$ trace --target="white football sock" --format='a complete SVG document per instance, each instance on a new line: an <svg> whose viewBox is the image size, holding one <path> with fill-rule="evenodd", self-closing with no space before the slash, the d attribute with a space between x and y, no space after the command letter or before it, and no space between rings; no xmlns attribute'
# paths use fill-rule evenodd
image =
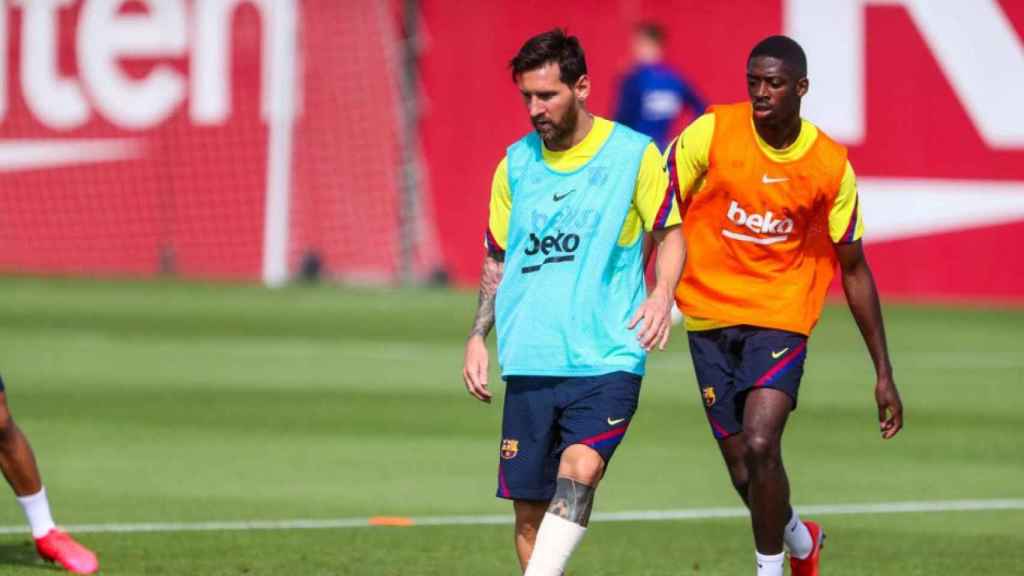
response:
<svg viewBox="0 0 1024 576"><path fill-rule="evenodd" d="M585 534L586 528L556 515L546 512L537 534L535 545L524 576L560 576L574 550Z"/></svg>
<svg viewBox="0 0 1024 576"><path fill-rule="evenodd" d="M35 494L23 497L16 497L19 503L23 509L32 532L33 538L40 538L46 535L49 531L55 527L50 510L45 488L41 488L39 492Z"/></svg>
<svg viewBox="0 0 1024 576"><path fill-rule="evenodd" d="M783 576L784 572L784 567L785 553L781 552L775 555L764 555L756 551L757 571L757 576Z"/></svg>
<svg viewBox="0 0 1024 576"><path fill-rule="evenodd" d="M797 512L793 509L791 518L785 527L784 536L784 541L786 546L789 550L792 557L799 559L804 559L812 552L814 544L810 533L805 524L801 522Z"/></svg>

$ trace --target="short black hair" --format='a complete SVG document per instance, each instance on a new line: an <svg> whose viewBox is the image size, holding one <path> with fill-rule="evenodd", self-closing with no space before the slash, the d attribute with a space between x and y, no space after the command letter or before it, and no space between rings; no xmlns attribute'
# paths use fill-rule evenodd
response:
<svg viewBox="0 0 1024 576"><path fill-rule="evenodd" d="M790 37L782 35L774 35L761 40L752 50L748 58L748 63L756 57L766 56L780 60L792 71L798 80L807 76L807 62L805 53L800 45Z"/></svg>
<svg viewBox="0 0 1024 576"><path fill-rule="evenodd" d="M665 34L664 27L654 22L646 21L638 23L635 27L635 32L646 37L660 45L664 42Z"/></svg>
<svg viewBox="0 0 1024 576"><path fill-rule="evenodd" d="M587 73L587 68L583 50L577 37L567 35L563 29L557 28L537 35L527 40L520 49L516 56L509 62L514 83L522 73L541 68L551 62L558 63L560 71L560 81L571 87L579 78Z"/></svg>

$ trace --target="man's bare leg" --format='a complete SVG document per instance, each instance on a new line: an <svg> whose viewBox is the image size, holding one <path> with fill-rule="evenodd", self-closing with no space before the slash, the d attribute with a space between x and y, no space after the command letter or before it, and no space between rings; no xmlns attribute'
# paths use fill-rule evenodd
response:
<svg viewBox="0 0 1024 576"><path fill-rule="evenodd" d="M594 492L604 472L604 461L600 454L590 447L575 443L563 452L560 462L555 494L548 507L537 535L535 549L525 572L526 576L557 576L561 574L572 553L585 533L593 505Z"/></svg>
<svg viewBox="0 0 1024 576"><path fill-rule="evenodd" d="M515 543L521 569L525 571L533 551L539 529L545 513L549 505L548 501L517 500L513 502L515 514Z"/></svg>

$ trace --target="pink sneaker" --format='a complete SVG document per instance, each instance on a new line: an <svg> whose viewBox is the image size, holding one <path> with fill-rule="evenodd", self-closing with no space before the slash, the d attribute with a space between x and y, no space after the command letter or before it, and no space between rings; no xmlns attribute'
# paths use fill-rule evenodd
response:
<svg viewBox="0 0 1024 576"><path fill-rule="evenodd" d="M68 534L54 527L44 536L35 540L37 552L45 560L57 563L72 573L79 574L94 574L98 569L98 561L94 553L77 542Z"/></svg>
<svg viewBox="0 0 1024 576"><path fill-rule="evenodd" d="M810 554L805 559L790 558L791 572L792 576L819 576L820 573L819 568L820 552L823 546L825 535L819 524L812 521L805 521L804 523L810 533L814 545Z"/></svg>

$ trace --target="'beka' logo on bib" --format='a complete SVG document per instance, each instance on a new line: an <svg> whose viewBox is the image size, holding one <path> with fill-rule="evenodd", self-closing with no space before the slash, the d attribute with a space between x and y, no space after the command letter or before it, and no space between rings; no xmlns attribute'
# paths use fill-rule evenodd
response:
<svg viewBox="0 0 1024 576"><path fill-rule="evenodd" d="M723 229L721 234L728 238L741 241L767 245L787 240L794 227L794 222L791 218L776 219L774 214L770 210L763 214L749 214L734 200L730 205L727 214L727 220L739 226L744 227L752 232L763 236L751 236Z"/></svg>
<svg viewBox="0 0 1024 576"><path fill-rule="evenodd" d="M521 270L523 274L536 272L545 264L574 261L575 257L573 253L578 249L581 240L579 235L573 233L567 234L559 232L555 235L548 235L541 237L531 233L524 253L528 256L533 256L541 252L546 258L539 264L524 266Z"/></svg>

